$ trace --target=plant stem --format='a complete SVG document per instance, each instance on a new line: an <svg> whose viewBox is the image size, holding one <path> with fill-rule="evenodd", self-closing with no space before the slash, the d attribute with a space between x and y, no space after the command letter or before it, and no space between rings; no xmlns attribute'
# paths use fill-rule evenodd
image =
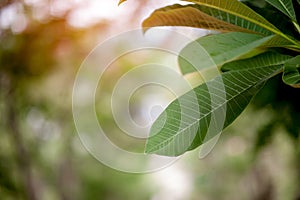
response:
<svg viewBox="0 0 300 200"><path fill-rule="evenodd" d="M299 34L300 34L300 27L298 23L294 21L292 21L295 27Z"/></svg>

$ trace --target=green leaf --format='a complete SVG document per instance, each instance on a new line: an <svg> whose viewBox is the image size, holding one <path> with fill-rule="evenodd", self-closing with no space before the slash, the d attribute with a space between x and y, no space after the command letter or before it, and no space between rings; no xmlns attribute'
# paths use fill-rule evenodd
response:
<svg viewBox="0 0 300 200"><path fill-rule="evenodd" d="M257 48L272 38L273 36L264 37L260 35L246 33L232 32L228 33L213 35L202 37L194 41L189 44L180 52L178 60L180 68L183 74L194 72L209 67L220 66L227 62L231 61L247 54L257 54L262 51L255 48Z"/></svg>
<svg viewBox="0 0 300 200"><path fill-rule="evenodd" d="M206 83L199 86L188 92L172 102L158 118L154 123L150 131L150 136L147 141L145 153L153 153L170 156L177 156L202 144L212 138L219 133L236 119L249 103L251 99L261 88L267 80L281 71L281 66L270 66L266 67L261 67L231 71L227 72Z"/></svg>
<svg viewBox="0 0 300 200"><path fill-rule="evenodd" d="M245 29L250 31L264 35L271 35L274 33L252 22L240 17L222 10L204 6L200 5L196 8L207 14L208 15L223 21Z"/></svg>
<svg viewBox="0 0 300 200"><path fill-rule="evenodd" d="M252 32L248 30L220 20L211 16L210 16L203 12L198 9L199 5L190 5L182 6L184 5L174 4L176 5L167 6L156 10L151 14L152 15L145 20L142 25L146 31L149 27L162 26L184 26L214 30L225 32Z"/></svg>
<svg viewBox="0 0 300 200"><path fill-rule="evenodd" d="M246 68L248 69L253 68L262 67L275 66L279 66L279 65L283 66L284 63L288 60L292 58L291 56L287 55L280 54L276 52L273 52L269 51L271 52L266 52L264 53L251 58L240 60L235 61L224 64L221 69L223 72L225 71L240 70Z"/></svg>
<svg viewBox="0 0 300 200"><path fill-rule="evenodd" d="M244 4L236 0L186 0L184 1L192 2L201 6L203 6L221 11L237 17L236 21L240 18L245 20L246 21L240 21L243 22L247 21L252 23L250 24L254 24L254 27L249 27L250 31L251 30L255 29L257 25L258 26L278 35L279 35L284 38L285 38L295 44L299 45L299 43L293 39L283 33L272 24L269 22L264 18L248 7ZM228 22L228 19L225 20Z"/></svg>
<svg viewBox="0 0 300 200"><path fill-rule="evenodd" d="M276 8L289 17L294 21L297 21L296 18L295 12L293 6L292 0L266 0L266 2L267 2Z"/></svg>
<svg viewBox="0 0 300 200"><path fill-rule="evenodd" d="M245 4L257 13L263 17L278 28L279 30L285 34L293 36L291 35L294 35L296 33L292 24L292 22L289 17L282 13L283 12L278 12L278 9L273 6L269 4L260 6L255 5L253 1L243 1L244 5ZM265 1L261 1L265 4L267 3ZM261 2L260 0L258 1Z"/></svg>
<svg viewBox="0 0 300 200"><path fill-rule="evenodd" d="M296 88L300 88L300 55L297 56L291 59L284 64L284 71L282 79L283 79L284 83L285 83L291 86Z"/></svg>
<svg viewBox="0 0 300 200"><path fill-rule="evenodd" d="M294 44L284 38L281 37L277 35L275 35L275 36L262 45L262 46L267 48L274 47L278 47L291 48L295 46L296 47L298 47L294 45Z"/></svg>
<svg viewBox="0 0 300 200"><path fill-rule="evenodd" d="M235 16L241 18L245 20L253 23L259 26L271 31L271 32L278 31L278 29L264 18L242 3L236 0L225 0L227 1L219 0L184 0L187 1L192 2L202 6L215 9Z"/></svg>

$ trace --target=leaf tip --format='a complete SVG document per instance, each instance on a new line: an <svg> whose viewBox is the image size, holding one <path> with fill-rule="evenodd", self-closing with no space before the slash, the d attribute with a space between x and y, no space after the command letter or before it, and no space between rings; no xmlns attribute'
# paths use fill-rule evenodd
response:
<svg viewBox="0 0 300 200"><path fill-rule="evenodd" d="M146 148L145 147L144 154L147 155L152 153Z"/></svg>
<svg viewBox="0 0 300 200"><path fill-rule="evenodd" d="M153 151L147 147L147 146L146 144L144 151L144 153L145 155L154 154L154 151Z"/></svg>
<svg viewBox="0 0 300 200"><path fill-rule="evenodd" d="M146 27L148 28L143 27L142 30L142 31L145 36L146 32L151 28Z"/></svg>
<svg viewBox="0 0 300 200"><path fill-rule="evenodd" d="M148 19L147 19L143 21L142 26L143 34L144 34L152 27L148 25L147 22Z"/></svg>
<svg viewBox="0 0 300 200"><path fill-rule="evenodd" d="M118 6L119 6L126 1L128 0L120 0L118 4Z"/></svg>

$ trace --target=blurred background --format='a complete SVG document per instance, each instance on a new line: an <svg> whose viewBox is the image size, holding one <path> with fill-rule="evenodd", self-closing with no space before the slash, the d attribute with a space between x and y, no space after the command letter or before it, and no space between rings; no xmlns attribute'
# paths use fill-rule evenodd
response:
<svg viewBox="0 0 300 200"><path fill-rule="evenodd" d="M154 9L178 2L169 0L164 1L148 0L132 0L117 6L118 0L0 0L0 199L22 199L43 200L62 199L66 200L87 199L115 200L128 199L174 200L199 199L276 199L280 200L293 199L300 199L300 142L299 138L300 126L299 90L290 88L279 83L280 77L275 77L256 98L251 105L221 136L213 151L203 159L199 160L197 150L186 154L171 166L154 173L142 174L131 174L114 170L102 164L90 155L81 143L76 131L72 115L72 90L76 73L84 59L97 44L122 32L141 27L142 22ZM113 141L123 148L133 151L142 149L145 141L132 141L127 138L119 138L112 114L106 110L107 105L101 103L102 96L98 96L97 115ZM119 61L117 67L107 72L107 78L102 79L101 92L111 93L115 83L122 75L136 65L136 56L128 57ZM206 31L186 28L177 30L192 38L206 34ZM154 52L140 55L139 59L149 61L151 55L155 57ZM149 99L149 93L141 92L135 97L144 96ZM133 101L133 110L138 112L144 104L135 107ZM174 96L169 94L165 103L169 103ZM154 87L150 91L161 93L159 89ZM136 114L136 120L144 123L142 119ZM170 62L177 70L176 62Z"/></svg>

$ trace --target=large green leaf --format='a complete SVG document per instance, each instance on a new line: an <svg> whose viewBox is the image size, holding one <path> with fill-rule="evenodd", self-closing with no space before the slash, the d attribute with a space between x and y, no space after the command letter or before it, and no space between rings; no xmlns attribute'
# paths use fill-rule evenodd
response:
<svg viewBox="0 0 300 200"><path fill-rule="evenodd" d="M200 10L198 5L190 5L182 6L184 5L174 4L176 5L168 6L156 10L151 14L152 15L145 20L144 19L143 26L146 31L149 27L162 26L184 26L214 30L225 32L252 32L249 30L218 19L205 13ZM266 31L268 30L263 29Z"/></svg>
<svg viewBox="0 0 300 200"><path fill-rule="evenodd" d="M247 30L251 31L264 35L271 35L274 33L262 27L257 25L257 24L252 22L233 14L231 14L225 11L211 7L204 6L200 5L196 8L200 10L208 15L223 21L243 28Z"/></svg>
<svg viewBox="0 0 300 200"><path fill-rule="evenodd" d="M296 88L300 88L300 55L298 56L297 56L292 59L291 59L284 64L284 70L283 77L282 77L284 82L289 85Z"/></svg>
<svg viewBox="0 0 300 200"><path fill-rule="evenodd" d="M220 66L227 62L231 61L235 59L250 53L254 55L260 53L260 50L256 49L258 47L270 40L273 36L264 37L260 35L246 33L232 32L228 33L213 35L202 37L192 42L185 47L180 53L178 59L180 68L183 74L192 73L190 72L199 71L205 68L216 66Z"/></svg>
<svg viewBox="0 0 300 200"><path fill-rule="evenodd" d="M275 7L283 13L289 17L294 21L297 21L296 18L295 12L293 6L292 0L266 0L266 2L267 2Z"/></svg>
<svg viewBox="0 0 300 200"><path fill-rule="evenodd" d="M282 66L269 66L267 67L261 67L238 70L230 71L223 74L210 81L199 86L188 92L172 102L158 118L154 123L150 131L150 136L147 141L145 153L153 153L170 156L177 156L202 144L221 132L225 128L234 121L239 114L243 111L250 101L253 96L257 93L268 79L281 71Z"/></svg>
<svg viewBox="0 0 300 200"><path fill-rule="evenodd" d="M280 54L276 52L273 52L269 51L271 52L266 52L264 53L251 58L240 60L239 60L224 64L221 69L223 72L225 71L240 70L246 68L253 68L262 67L275 66L279 65L283 66L284 63L288 60L292 58L291 56L287 55Z"/></svg>
<svg viewBox="0 0 300 200"><path fill-rule="evenodd" d="M259 26L275 34L279 35L284 38L285 38L295 44L298 44L298 42L283 33L272 24L269 22L264 18L248 7L244 4L236 0L186 0L184 1L192 2L201 6L202 6L221 11L237 17L238 18L236 19L241 18L245 20L241 22L243 22L247 21L250 22L256 26ZM228 23L228 18L226 20ZM253 27L250 29L253 30Z"/></svg>

